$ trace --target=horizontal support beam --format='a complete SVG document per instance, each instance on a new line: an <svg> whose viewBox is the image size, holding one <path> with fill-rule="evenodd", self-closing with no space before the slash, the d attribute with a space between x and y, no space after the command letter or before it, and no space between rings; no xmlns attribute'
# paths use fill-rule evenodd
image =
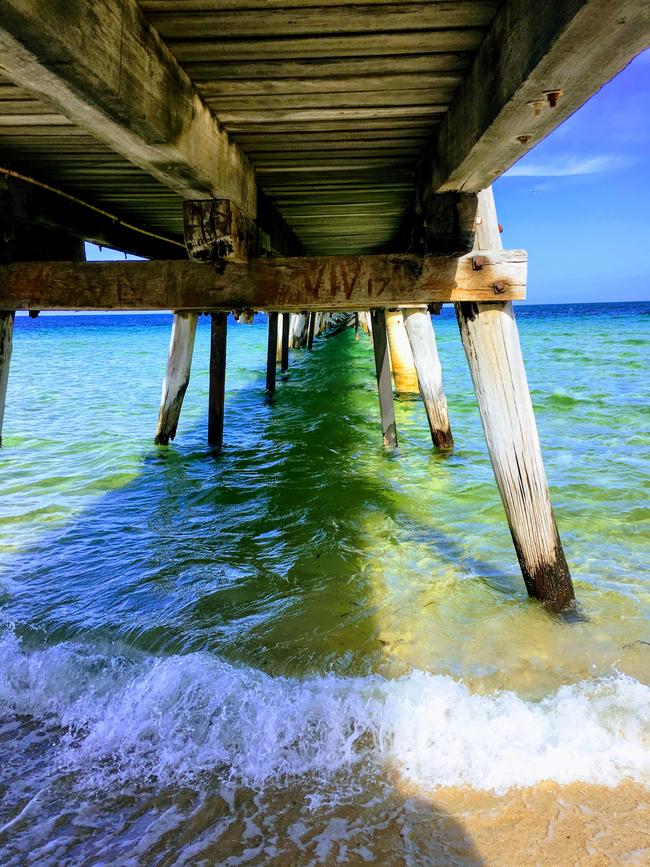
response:
<svg viewBox="0 0 650 867"><path fill-rule="evenodd" d="M0 70L17 83L57 107L68 118L184 198L220 197L232 199L251 219L256 217L256 182L254 169L242 149L229 137L134 0L93 0L89 2L62 3L57 0L3 0L0 22Z"/></svg>
<svg viewBox="0 0 650 867"><path fill-rule="evenodd" d="M187 261L80 263L15 263L0 268L0 310L210 310L244 308L272 310L353 310L462 301L524 300L527 274L527 253L521 250L498 250L458 256L383 255L339 257L316 257L254 260L248 263L222 262L219 267Z"/></svg>
<svg viewBox="0 0 650 867"><path fill-rule="evenodd" d="M650 43L650 4L646 0L556 0L535 4L527 0L504 0L499 9L451 106L421 160L418 185L422 193L451 191L476 192L487 187L537 143L558 126Z"/></svg>

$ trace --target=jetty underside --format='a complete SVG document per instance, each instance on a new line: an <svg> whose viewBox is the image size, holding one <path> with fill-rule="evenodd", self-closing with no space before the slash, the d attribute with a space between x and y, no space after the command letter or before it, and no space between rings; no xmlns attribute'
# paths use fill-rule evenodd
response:
<svg viewBox="0 0 650 867"><path fill-rule="evenodd" d="M426 0L237 0L77 0L0 0L0 434L3 419L15 311L172 309L175 313L156 439L162 446L175 436L190 371L197 316L208 312L212 318L208 439L216 449L222 446L228 310L247 322L258 309L269 313L267 392L274 391L276 359L286 368L290 346L310 345L321 330L344 325L340 312L352 313L373 339L384 445L397 446L392 390L420 390L435 448L450 450L453 441L430 313L446 302L454 303L494 470L528 592L556 610L572 605L573 589L551 506L511 302L525 298L526 253L503 248L490 184L597 91L650 42L649 0ZM144 257L148 262L85 263L85 239Z"/></svg>

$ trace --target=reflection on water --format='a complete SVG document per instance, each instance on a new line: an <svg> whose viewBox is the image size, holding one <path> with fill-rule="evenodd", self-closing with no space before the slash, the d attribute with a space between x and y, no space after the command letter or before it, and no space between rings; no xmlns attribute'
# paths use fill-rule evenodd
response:
<svg viewBox="0 0 650 867"><path fill-rule="evenodd" d="M457 450L449 457L433 454L420 401L401 400L396 403L400 448L393 456L382 452L370 343L347 334L320 342L314 354L298 353L271 406L264 402L265 326L230 326L225 451L216 460L205 446L208 328L199 326L195 365L176 444L165 450L151 445L169 331L167 316L18 319L0 473L0 598L7 629L0 672L0 700L7 709L0 735L8 761L0 775L6 826L0 842L15 859L54 836L59 842L41 860L126 859L139 839L148 860L175 856L193 862L219 847L238 861L248 846L253 862L285 857L327 860L349 846L348 861L380 858L382 848L418 863L478 862L464 829L427 795L438 785L504 789L548 778L610 784L649 774L643 727L648 725L648 538L646 398L647 320L638 304L588 308L534 308L521 311L520 329L556 513L586 620L575 624L560 623L526 598L490 467L454 321L445 314L435 321ZM409 815L430 816L431 838L412 836Z"/></svg>

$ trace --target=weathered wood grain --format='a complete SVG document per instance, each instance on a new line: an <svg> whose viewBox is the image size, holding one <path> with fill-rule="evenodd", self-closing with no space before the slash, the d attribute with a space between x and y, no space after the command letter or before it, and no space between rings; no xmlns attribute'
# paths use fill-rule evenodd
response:
<svg viewBox="0 0 650 867"><path fill-rule="evenodd" d="M258 260L245 264L227 261L218 269L189 261L62 263L17 263L0 267L0 309L144 309L203 310L239 308L289 310L359 310L372 306L393 307L462 300L521 299L525 297L527 258L525 251L482 251L478 266L473 255L424 257L402 255L353 256Z"/></svg>
<svg viewBox="0 0 650 867"><path fill-rule="evenodd" d="M426 189L477 192L488 186L526 152L560 124L650 43L650 3L646 0L552 0L532 6L529 0L504 0L445 118L423 158L420 183ZM557 101L546 98L549 91L559 94Z"/></svg>
<svg viewBox="0 0 650 867"><path fill-rule="evenodd" d="M226 357L227 343L227 314L223 312L212 312L211 317L211 332L209 374L208 438L208 443L216 450L221 450L223 443L225 396Z"/></svg>
<svg viewBox="0 0 650 867"><path fill-rule="evenodd" d="M234 143L202 101L192 83L133 0L116 3L105 0L70 5L50 0L5 0L0 21L0 61L2 72L59 108L63 114L185 198L219 197L230 198L254 219L256 211L256 186L254 169L240 147Z"/></svg>
<svg viewBox="0 0 650 867"><path fill-rule="evenodd" d="M181 312L174 315L166 372L162 388L161 402L155 439L155 444L166 445L175 438L184 396L189 383L198 317L197 313L185 313Z"/></svg>
<svg viewBox="0 0 650 867"><path fill-rule="evenodd" d="M449 420L447 403L442 382L442 371L437 349L434 330L427 307L403 310L404 325L410 344L417 374L418 386L426 412L433 444L437 449L446 450L453 448L454 443Z"/></svg>
<svg viewBox="0 0 650 867"><path fill-rule="evenodd" d="M2 431L4 418L9 372L12 349L14 322L15 315L13 311L0 310L0 448L2 445Z"/></svg>
<svg viewBox="0 0 650 867"><path fill-rule="evenodd" d="M383 443L384 447L389 449L396 448L398 443L397 436L389 355L386 325L385 310L381 309L371 309L373 347L380 409Z"/></svg>
<svg viewBox="0 0 650 867"><path fill-rule="evenodd" d="M526 376L513 307L510 302L463 302L456 305L457 319L474 386L489 453L513 540L528 593L556 611L566 608L574 600L574 592L551 504L531 399ZM481 219L481 234L476 241L486 238L492 243L498 239L498 225L492 193L490 189L479 194L478 214Z"/></svg>
<svg viewBox="0 0 650 867"><path fill-rule="evenodd" d="M386 310L386 317L387 334L393 380L397 394L418 394L419 390L418 383L418 378L408 337L405 330L404 319L401 310Z"/></svg>
<svg viewBox="0 0 650 867"><path fill-rule="evenodd" d="M268 315L267 361L266 368L266 392L269 398L274 395L276 384L276 367L277 363L276 356L278 341L278 324L279 316L278 312L271 311Z"/></svg>
<svg viewBox="0 0 650 867"><path fill-rule="evenodd" d="M383 3L380 8L373 4L339 4L334 7L322 5L316 2L297 11L286 6L248 8L239 6L226 8L181 9L176 12L153 9L145 4L149 19L164 39L215 39L263 37L272 38L283 36L295 38L299 36L330 33L351 33L409 31L434 31L467 27L474 28L489 24L498 6L497 1L477 3L472 0L458 0L451 2L424 2Z"/></svg>

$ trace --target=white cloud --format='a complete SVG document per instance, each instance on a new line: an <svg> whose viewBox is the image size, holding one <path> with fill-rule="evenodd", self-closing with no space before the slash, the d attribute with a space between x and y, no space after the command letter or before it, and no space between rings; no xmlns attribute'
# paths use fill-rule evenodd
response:
<svg viewBox="0 0 650 867"><path fill-rule="evenodd" d="M505 177L558 177L593 174L620 168L629 163L629 158L624 156L606 155L581 158L561 157L545 162L536 162L523 160L516 164L505 173Z"/></svg>

